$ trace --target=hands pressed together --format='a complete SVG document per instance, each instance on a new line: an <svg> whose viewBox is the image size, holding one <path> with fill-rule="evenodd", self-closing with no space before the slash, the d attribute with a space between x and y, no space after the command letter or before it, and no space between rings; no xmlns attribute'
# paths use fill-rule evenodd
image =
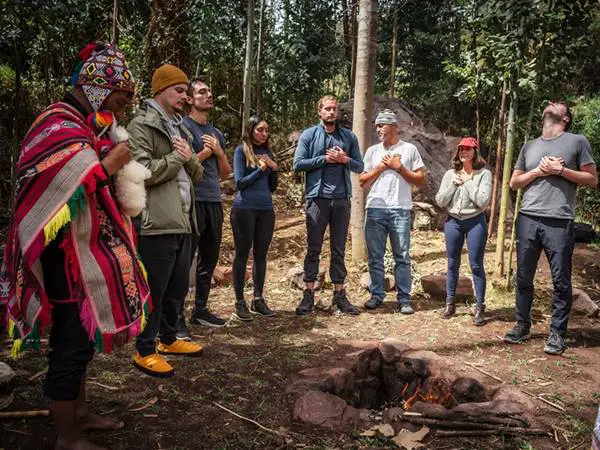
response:
<svg viewBox="0 0 600 450"><path fill-rule="evenodd" d="M338 146L334 147L326 150L325 161L330 164L347 164L350 159L344 151Z"/></svg>
<svg viewBox="0 0 600 450"><path fill-rule="evenodd" d="M465 172L461 171L455 173L455 179L454 177L453 183L457 186L459 186L463 184L467 181L473 178L473 173L469 174Z"/></svg>
<svg viewBox="0 0 600 450"><path fill-rule="evenodd" d="M261 170L264 171L268 169L266 168L270 168L273 170L277 170L278 166L277 165L268 155L264 154L257 155L257 156L259 160L258 163Z"/></svg>
<svg viewBox="0 0 600 450"><path fill-rule="evenodd" d="M221 146L219 140L215 136L211 135L206 135L206 134L202 136L204 144L204 149L209 151L218 157L224 156L224 151Z"/></svg>
<svg viewBox="0 0 600 450"><path fill-rule="evenodd" d="M192 150L188 143L185 139L181 138L174 138L172 142L173 142L173 147L174 151L178 153L185 161L189 161L193 154Z"/></svg>
<svg viewBox="0 0 600 450"><path fill-rule="evenodd" d="M544 156L536 169L538 173L538 176L561 175L565 164L563 157Z"/></svg>

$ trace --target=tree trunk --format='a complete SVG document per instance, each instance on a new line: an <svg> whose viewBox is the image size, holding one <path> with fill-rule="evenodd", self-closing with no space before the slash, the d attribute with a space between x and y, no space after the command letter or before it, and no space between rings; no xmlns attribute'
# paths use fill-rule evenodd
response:
<svg viewBox="0 0 600 450"><path fill-rule="evenodd" d="M344 43L344 52L346 59L346 65L348 81L348 87L350 91L353 83L352 74L352 40L353 42L351 20L352 22L351 13L349 6L349 1L345 0L341 0L341 5L343 12L343 19L342 23L343 27Z"/></svg>
<svg viewBox="0 0 600 450"><path fill-rule="evenodd" d="M490 219L488 227L488 237L491 237L494 231L494 224L496 215L497 199L498 188L500 177L504 144L505 119L507 92L507 82L505 77L503 83L499 116L498 139L496 154L496 161L495 170L492 193L492 200L490 214Z"/></svg>
<svg viewBox="0 0 600 450"><path fill-rule="evenodd" d="M246 51L243 85L243 102L242 125L241 129L243 134L245 126L247 123L250 115L251 93L251 82L253 54L254 26L254 0L248 0L247 11L247 28Z"/></svg>
<svg viewBox="0 0 600 450"><path fill-rule="evenodd" d="M256 110L257 114L260 114L261 108L261 90L262 64L264 44L264 17L266 2L266 0L261 0L259 16L259 33L258 44L256 68Z"/></svg>
<svg viewBox="0 0 600 450"><path fill-rule="evenodd" d="M397 58L397 31L398 11L394 9L393 18L392 43L391 66L390 72L389 93L389 97L392 98L395 96L395 81Z"/></svg>
<svg viewBox="0 0 600 450"><path fill-rule="evenodd" d="M357 136L360 149L362 154L371 145L372 127L373 91L375 67L376 63L377 28L376 24L378 0L360 0L360 13L358 26L357 57L353 112L353 130ZM351 225L352 247L352 259L354 263L363 262L366 258L366 253L364 235L364 194L358 180L358 174L352 174L352 204Z"/></svg>
<svg viewBox="0 0 600 450"><path fill-rule="evenodd" d="M512 156L514 151L515 131L516 126L515 117L518 99L516 89L516 78L513 74L511 78L510 89L510 96L511 98L509 110L506 147L503 167L502 182L502 189L500 207L500 212L498 222L498 229L496 247L496 274L499 278L504 275L504 251L506 224L506 219L509 201L510 190L509 183L511 175Z"/></svg>
<svg viewBox="0 0 600 450"><path fill-rule="evenodd" d="M118 45L119 39L119 19L118 21L120 5L120 0L114 0L113 7L112 30L112 43Z"/></svg>
<svg viewBox="0 0 600 450"><path fill-rule="evenodd" d="M357 18L357 6L358 2L353 0L349 0L352 1L351 16L350 18L351 22L351 80L350 91L353 92L355 87L356 76L357 54L358 27Z"/></svg>

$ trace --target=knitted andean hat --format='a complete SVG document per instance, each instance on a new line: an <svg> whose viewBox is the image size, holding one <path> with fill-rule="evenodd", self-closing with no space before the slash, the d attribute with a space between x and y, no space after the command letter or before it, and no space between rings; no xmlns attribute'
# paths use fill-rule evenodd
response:
<svg viewBox="0 0 600 450"><path fill-rule="evenodd" d="M154 96L169 87L179 84L188 84L189 82L188 75L176 66L169 64L164 64L155 71L152 77L151 84L152 95Z"/></svg>
<svg viewBox="0 0 600 450"><path fill-rule="evenodd" d="M77 67L72 78L72 86L81 87L94 111L100 110L103 103L112 91L122 91L134 93L135 89L134 79L128 67L124 56L115 45L96 42L88 45L78 53L81 59L81 68Z"/></svg>
<svg viewBox="0 0 600 450"><path fill-rule="evenodd" d="M396 114L391 110L389 109L383 109L377 116L375 122L376 125L383 124L387 124L399 126L398 121Z"/></svg>

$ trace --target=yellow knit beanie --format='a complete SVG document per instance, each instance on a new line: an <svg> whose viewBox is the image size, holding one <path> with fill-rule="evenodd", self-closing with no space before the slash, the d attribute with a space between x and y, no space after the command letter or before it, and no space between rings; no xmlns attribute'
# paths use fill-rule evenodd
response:
<svg viewBox="0 0 600 450"><path fill-rule="evenodd" d="M175 66L170 64L164 64L154 72L151 83L152 95L154 96L169 87L179 84L188 84L189 82L188 76L182 70Z"/></svg>

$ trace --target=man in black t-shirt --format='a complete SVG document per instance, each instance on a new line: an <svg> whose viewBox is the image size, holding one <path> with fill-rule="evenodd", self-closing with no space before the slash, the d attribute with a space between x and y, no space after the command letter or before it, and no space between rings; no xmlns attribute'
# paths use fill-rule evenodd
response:
<svg viewBox="0 0 600 450"><path fill-rule="evenodd" d="M224 327L225 321L211 313L207 308L212 276L218 261L222 235L223 213L221 202L220 180L225 179L231 174L231 168L224 150L225 140L222 132L208 122L208 115L213 107L213 98L209 86L201 79L194 79L189 83L188 102L191 108L189 114L184 120L184 125L193 135L192 147L204 169L204 178L194 185L195 193L196 218L199 236L195 237L191 255L197 252L195 305L191 318L192 324L216 327ZM183 339L191 338L181 311L178 338Z"/></svg>

